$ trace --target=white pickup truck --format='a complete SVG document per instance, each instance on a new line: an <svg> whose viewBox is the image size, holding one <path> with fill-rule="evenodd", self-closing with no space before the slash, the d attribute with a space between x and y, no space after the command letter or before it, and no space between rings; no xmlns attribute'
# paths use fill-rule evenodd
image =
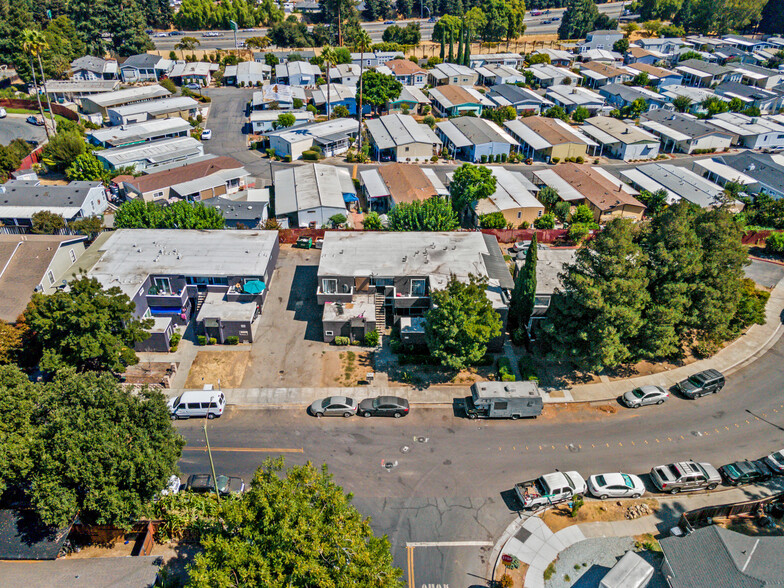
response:
<svg viewBox="0 0 784 588"><path fill-rule="evenodd" d="M524 509L536 509L556 504L570 500L578 494L585 494L587 487L586 483L582 476L575 471L567 472L554 472L529 481L519 483L515 485L515 492Z"/></svg>

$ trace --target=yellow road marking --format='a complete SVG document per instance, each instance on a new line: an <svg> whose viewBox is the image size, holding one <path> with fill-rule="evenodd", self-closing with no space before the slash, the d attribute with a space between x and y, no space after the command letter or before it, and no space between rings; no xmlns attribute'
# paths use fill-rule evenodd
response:
<svg viewBox="0 0 784 588"><path fill-rule="evenodd" d="M667 438L669 442L672 442L672 438L669 437Z"/></svg>
<svg viewBox="0 0 784 588"><path fill-rule="evenodd" d="M656 443L660 443L660 440L657 438L655 439Z"/></svg>
<svg viewBox="0 0 784 588"><path fill-rule="evenodd" d="M649 444L647 440L644 440L645 444Z"/></svg>
<svg viewBox="0 0 784 588"><path fill-rule="evenodd" d="M623 447L622 443L620 442L619 441L619 446L622 447Z"/></svg>
<svg viewBox="0 0 784 588"><path fill-rule="evenodd" d="M635 445L634 441L631 441L632 446L636 446Z"/></svg>
<svg viewBox="0 0 784 588"><path fill-rule="evenodd" d="M680 435L681 440L684 440L685 439L683 435Z"/></svg>
<svg viewBox="0 0 784 588"><path fill-rule="evenodd" d="M210 449L214 452L258 452L281 453L304 453L304 448L252 448L230 447L213 447ZM199 451L205 451L207 450L206 446L187 446L182 449L184 450Z"/></svg>

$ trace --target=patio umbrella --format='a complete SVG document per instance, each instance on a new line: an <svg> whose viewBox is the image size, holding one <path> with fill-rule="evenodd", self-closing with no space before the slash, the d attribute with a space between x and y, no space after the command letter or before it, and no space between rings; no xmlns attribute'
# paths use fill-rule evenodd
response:
<svg viewBox="0 0 784 588"><path fill-rule="evenodd" d="M266 286L264 282L259 280L252 280L245 283L243 287L243 292L251 294L259 294L265 290Z"/></svg>

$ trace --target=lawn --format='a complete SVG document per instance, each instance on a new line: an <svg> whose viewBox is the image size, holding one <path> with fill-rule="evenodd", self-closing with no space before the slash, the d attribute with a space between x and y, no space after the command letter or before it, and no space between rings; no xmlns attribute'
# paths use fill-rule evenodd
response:
<svg viewBox="0 0 784 588"><path fill-rule="evenodd" d="M40 115L39 111L31 109L13 108L5 108L6 112L10 114L38 115ZM69 120L64 117L55 113L55 121L58 123ZM49 120L49 115L48 110L44 110L47 120Z"/></svg>

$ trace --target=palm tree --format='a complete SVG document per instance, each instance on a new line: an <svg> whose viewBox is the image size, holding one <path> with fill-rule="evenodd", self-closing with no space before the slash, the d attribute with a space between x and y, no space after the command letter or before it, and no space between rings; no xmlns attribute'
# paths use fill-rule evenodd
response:
<svg viewBox="0 0 784 588"><path fill-rule="evenodd" d="M36 57L38 61L41 75L42 83L46 93L46 82L41 57L41 53L48 48L48 44L44 36L40 31L32 29L25 29L22 33L22 49L24 53L30 56L31 69L33 77L34 86L36 86L36 96L42 120L45 122L45 117L41 102L37 84L35 70L32 58ZM52 131L56 133L56 124L48 93L46 94L52 125ZM44 124L46 134L48 140L50 137L49 128Z"/></svg>
<svg viewBox="0 0 784 588"><path fill-rule="evenodd" d="M363 84L364 62L364 54L372 46L372 41L368 33L364 28L360 28L353 40L353 49L360 51L360 71L359 92L358 115L359 126L358 139L358 153L362 147L362 127L363 105Z"/></svg>
<svg viewBox="0 0 784 588"><path fill-rule="evenodd" d="M325 45L322 49L321 54L327 75L327 97L326 112L328 119L331 118L331 80L330 69L337 59L336 51L335 48L329 45Z"/></svg>
<svg viewBox="0 0 784 588"><path fill-rule="evenodd" d="M184 36L174 47L175 50L180 50L183 60L185 60L184 52L185 50L192 51L198 46L200 46L200 40L194 37Z"/></svg>

